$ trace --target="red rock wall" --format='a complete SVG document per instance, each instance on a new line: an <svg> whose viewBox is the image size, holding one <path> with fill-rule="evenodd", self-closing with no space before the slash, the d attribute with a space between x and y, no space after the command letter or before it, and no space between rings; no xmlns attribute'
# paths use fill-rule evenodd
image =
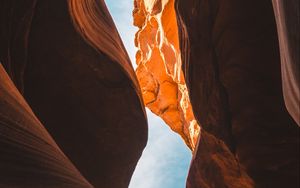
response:
<svg viewBox="0 0 300 188"><path fill-rule="evenodd" d="M0 174L0 187L92 187L83 177L80 173L58 147L55 142L34 114L9 77L1 64L0 65L0 149L0 165L1 169Z"/></svg>
<svg viewBox="0 0 300 188"><path fill-rule="evenodd" d="M287 109L299 126L300 126L300 68L300 61L299 57L300 45L300 20L299 22L300 13L299 8L300 4L298 0L283 1L277 0L272 0L275 15L277 26L280 49L281 61L281 65L283 88L284 97Z"/></svg>
<svg viewBox="0 0 300 188"><path fill-rule="evenodd" d="M124 48L111 17L103 1L85 0L73 0L27 1L22 3L12 0L0 1L1 22L0 40L5 42L1 42L0 59L9 75L13 80L36 115L61 149L81 173L94 187L109 188L117 188L128 187L131 176L146 144L147 138L147 125L144 107L138 83L127 54ZM55 187L66 187L63 183L74 183L79 182L77 186L70 187L86 187L78 175L70 175L66 174ZM10 176L7 181L14 179L18 184L24 176L20 176L15 170L10 175L0 176L6 178ZM1 157L10 160L13 151L1 150ZM35 166L29 162L36 159L34 155L32 159L28 159L28 163L24 172L34 170ZM59 169L64 167L65 159L54 164ZM47 187L51 181L49 176L49 181L39 182L42 187ZM43 173L48 174L53 172L43 168L39 174ZM50 155L48 160L56 160L54 155ZM72 172L70 165L66 162L66 167ZM9 148L14 142L7 142ZM57 169L52 173L60 175ZM39 181L41 180L32 178L28 180ZM0 165L4 165L5 161L1 160ZM40 152L34 148L31 152ZM6 168L17 168L17 165ZM0 124L1 130L5 124ZM0 134L0 140L5 139ZM11 124L12 129L17 125ZM26 154L20 156L26 158ZM1 116L0 122L4 121ZM6 107L0 110L5 111Z"/></svg>
<svg viewBox="0 0 300 188"><path fill-rule="evenodd" d="M284 3L277 1L273 1L277 20L283 64L282 68L283 82L281 80L281 73L277 33L272 3L268 1L253 1L245 2L233 0L227 2L217 1L176 0L177 24L174 20L175 12L172 0L159 0L155 1L142 0L135 1L134 24L140 28L136 36L136 45L139 49L136 57L138 66L137 73L142 89L145 104L156 114L162 117L172 129L181 134L189 147L191 142L186 139L186 132L177 128L182 126L181 113L161 113L164 106L170 106L167 110L176 104L176 85L186 84L189 92L185 89L191 100L195 116L202 128L202 134L195 151L187 184L188 187L283 187L289 184L296 188L298 184L299 153L297 149L299 145L299 129L285 108L282 90L282 86L285 96L287 105L296 121L299 107L298 98L299 88L297 62L298 55L293 50L297 49L298 39L296 19L291 17L286 9L293 9L295 15L297 9L291 7L295 2ZM181 65L186 80L181 81L182 71L177 68ZM191 127L184 123L182 127ZM182 95L177 95L177 101ZM178 53L182 58L177 59ZM179 41L177 30L179 29Z"/></svg>
<svg viewBox="0 0 300 188"><path fill-rule="evenodd" d="M299 128L297 124L297 93L289 93L291 87L297 86L298 69L290 69L299 65L297 52L299 36L296 31L299 23L289 15L295 1L284 4L274 1L261 0L247 1L231 0L227 1L179 0L135 1L134 23L140 29L136 36L138 68L136 78L125 50L104 2L92 0L74 0L30 1L2 0L0 6L0 79L0 187L89 187L118 188L127 187L138 160L146 144L147 130L143 100L150 109L163 118L173 130L179 133L191 149L195 149L187 183L188 188L230 187L234 188L269 187L299 187ZM196 145L199 128L195 118L201 126L201 136ZM285 102L293 118L285 107ZM140 91L138 80L142 87Z"/></svg>
<svg viewBox="0 0 300 188"><path fill-rule="evenodd" d="M270 1L241 1L235 0L223 1L176 0L176 6L180 37L180 41L183 63L183 68L195 115L202 126L202 136L190 170L187 186L191 188L201 187L252 187L249 180L246 186L244 178L235 180L231 178L224 178L230 175L237 178L238 170L243 170L254 181L254 187L299 187L299 129L285 108L282 91L280 61L276 27L272 4ZM218 140L219 144L232 149L225 153L219 149L213 149L210 139L204 136L206 132ZM233 167L237 165L241 169L230 168L236 172L228 172L228 165ZM212 151L214 155L209 156ZM228 153L230 157L226 157Z"/></svg>

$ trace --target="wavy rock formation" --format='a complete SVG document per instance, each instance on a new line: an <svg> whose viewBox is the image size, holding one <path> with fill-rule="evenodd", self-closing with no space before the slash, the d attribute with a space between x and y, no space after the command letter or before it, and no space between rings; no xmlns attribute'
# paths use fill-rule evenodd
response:
<svg viewBox="0 0 300 188"><path fill-rule="evenodd" d="M73 0L29 1L5 0L0 2L1 23L0 43L0 61L38 118L43 124L60 148L82 174L94 187L109 188L117 188L128 187L130 179L147 140L147 125L145 113L138 82L126 52L103 0ZM25 160L27 169L12 169L18 166L8 166L7 169L25 173L36 170L36 164L51 168L52 162L55 168L46 172L42 176L37 173L37 179L43 187L51 186L51 181L62 182L61 186L54 187L68 187L63 184L69 184L79 182L77 187L86 187L90 186L71 165L62 155L48 144L39 144L40 149L36 149L35 145L31 145L30 135L24 134L24 137L12 137L18 142L29 139L28 147L33 154L27 161L27 153L18 152L18 157ZM12 157L13 150L1 150L1 165L18 160ZM11 176L7 180L22 178L18 173L12 173L1 177L5 178ZM39 162L40 151L49 153L46 160ZM5 141L9 148L17 147L14 142ZM15 121L14 116L18 116L17 112L12 112L11 118ZM7 106L1 107L1 113L5 113ZM11 128L15 130L17 124L12 122ZM43 176L49 176L49 181L44 181ZM33 115L23 114L27 119ZM0 122L4 121L5 116L1 116ZM51 175L60 177L57 181ZM1 133L0 140L6 139ZM34 182L33 176L27 180ZM7 124L0 124L1 129ZM1 100L7 100L5 95ZM48 161L51 161L46 165L42 165ZM17 99L15 103L22 102ZM19 184L15 186L23 186Z"/></svg>
<svg viewBox="0 0 300 188"><path fill-rule="evenodd" d="M183 67L195 116L202 126L202 134L197 151L193 160L188 179L187 187L194 188L205 187L299 187L299 128L286 110L283 97L278 42L274 13L271 1L263 0L245 1L233 0L227 1L177 0L176 7ZM239 170L251 178L241 178L234 180L238 175ZM225 152L218 148L214 149L214 145L219 147L223 146L231 149ZM212 143L211 140L218 140Z"/></svg>
<svg viewBox="0 0 300 188"><path fill-rule="evenodd" d="M300 13L299 9L300 5L299 0L291 0L287 1L277 0L272 0L277 26L279 42L280 47L281 63L282 76L284 97L287 108L289 112L297 123L299 127L300 125L300 67L300 61L299 57L300 45Z"/></svg>
<svg viewBox="0 0 300 188"><path fill-rule="evenodd" d="M0 169L0 187L64 187L68 188L75 187L92 187L84 178L59 148L43 126L34 114L24 99L16 88L4 69L0 63Z"/></svg>
<svg viewBox="0 0 300 188"><path fill-rule="evenodd" d="M178 37L177 23L174 6L174 0L161 0L157 1L143 0L135 0L135 8L133 12L134 21L134 25L140 28L136 34L135 44L138 49L136 56L136 62L138 66L136 72L141 87L145 105L155 114L161 117L170 127L174 131L181 135L188 147L192 150L194 150L198 137L200 129L194 117L181 67L181 61Z"/></svg>
<svg viewBox="0 0 300 188"><path fill-rule="evenodd" d="M139 50L136 57L138 66L136 76L115 26L103 0L29 0L25 1L11 0L1 0L0 6L0 187L42 187L85 188L89 187L116 188L128 187L130 179L147 140L147 126L144 103L176 132L180 134L186 143L194 152L187 183L187 188L266 188L299 187L299 115L299 18L298 1L256 0L249 1L231 0L226 1L212 0L135 0L134 25L139 27L135 42ZM199 130L201 124L201 136L198 140Z"/></svg>

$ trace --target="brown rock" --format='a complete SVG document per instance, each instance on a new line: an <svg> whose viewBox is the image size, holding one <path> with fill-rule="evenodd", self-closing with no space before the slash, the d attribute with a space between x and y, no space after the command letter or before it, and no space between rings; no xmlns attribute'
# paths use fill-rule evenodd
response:
<svg viewBox="0 0 300 188"><path fill-rule="evenodd" d="M255 187L299 187L299 129L297 125L291 118L285 108L282 91L279 53L278 46L275 20L271 2L266 0L244 1L233 0L227 1L215 1L177 0L176 5L180 34L180 40L184 71L190 93L191 101L195 114L203 129L218 139L223 140L237 159L240 165L253 180ZM194 169L203 169L204 164L210 171L217 169L221 170L217 173L225 175L209 179L208 174L209 187L216 187L216 181L220 187L243 187L243 178L238 180L236 184L229 186L224 168L223 164L215 162L213 166L206 166L200 157L194 159L188 179L188 187L203 187L197 183L195 179L205 178L206 173L198 174ZM201 142L205 142L205 138L201 138L197 156L207 155L207 149L201 147ZM221 161L231 160L222 157ZM230 137L231 132L234 139ZM208 157L208 161L213 160Z"/></svg>
<svg viewBox="0 0 300 188"><path fill-rule="evenodd" d="M1 47L1 60L16 84L25 89L23 95L37 116L41 121L59 146L87 180L95 187L108 188L117 188L128 187L130 179L147 140L147 125L145 113L138 82L126 52L106 7L104 1L84 0L62 0L40 1L35 2L27 1L23 3L15 1L1 1L0 5L1 13L1 41L7 41ZM20 58L19 54L25 54L19 62L16 57ZM18 67L22 67L21 72Z"/></svg>
<svg viewBox="0 0 300 188"><path fill-rule="evenodd" d="M42 187L49 188L53 187L74 188L85 188L92 187L84 178L59 148L43 126L34 114L31 109L16 88L0 63L0 169L0 187Z"/></svg>
<svg viewBox="0 0 300 188"><path fill-rule="evenodd" d="M299 55L300 45L300 24L299 20L300 14L299 7L300 5L299 0L290 0L288 1L272 0L275 15L277 26L278 36L280 48L281 62L282 82L284 98L287 109L299 126L300 126L300 63Z"/></svg>
<svg viewBox="0 0 300 188"><path fill-rule="evenodd" d="M299 24L293 15L300 12L295 8L299 3L294 0L286 2L274 1L261 0L247 1L231 0L227 1L179 0L135 0L134 23L139 29L135 41L138 51L136 57L138 67L136 71L137 79L121 40L105 5L104 1L86 0L19 1L13 0L2 0L0 4L0 62L0 99L0 187L86 187L117 188L128 187L131 176L146 143L147 131L143 102L156 114L160 116L173 130L181 135L189 148L195 149L187 183L188 188L206 188L299 187L299 129L297 125L299 112L299 76ZM197 121L201 124L201 135L200 139ZM281 56L281 70L280 68L279 45Z"/></svg>
<svg viewBox="0 0 300 188"><path fill-rule="evenodd" d="M243 167L239 162L234 155L228 148L224 142L218 139L212 135L203 130L202 129L200 139L197 148L193 157L192 164L190 168L189 175L187 183L187 188L250 188L254 188L254 183L252 179L248 176Z"/></svg>

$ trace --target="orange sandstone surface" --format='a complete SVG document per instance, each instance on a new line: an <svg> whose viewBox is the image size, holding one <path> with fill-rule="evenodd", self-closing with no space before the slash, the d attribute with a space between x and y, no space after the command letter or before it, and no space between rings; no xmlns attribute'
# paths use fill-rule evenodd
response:
<svg viewBox="0 0 300 188"><path fill-rule="evenodd" d="M136 62L138 66L136 72L141 88L145 105L155 114L161 117L170 127L174 131L180 135L191 150L194 150L200 130L200 127L195 119L190 102L186 85L181 67L181 58L179 46L178 31L174 5L174 0L135 0L135 8L133 12L134 23L139 29L135 37L135 44L138 49L136 56Z"/></svg>

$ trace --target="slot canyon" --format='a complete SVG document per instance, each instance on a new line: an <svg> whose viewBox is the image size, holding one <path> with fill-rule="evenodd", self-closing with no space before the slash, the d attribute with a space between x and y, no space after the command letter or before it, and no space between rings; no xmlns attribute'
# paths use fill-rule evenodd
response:
<svg viewBox="0 0 300 188"><path fill-rule="evenodd" d="M6 188L55 188L127 188L148 140L148 126L146 107L165 122L172 131L179 135L192 155L186 184L186 188L299 188L299 180L300 73L299 60L300 31L299 0L254 0L250 1L232 0L126 0L132 3L132 24L137 30L133 40L137 50L134 63L130 58L104 0L0 0L0 187Z"/></svg>

